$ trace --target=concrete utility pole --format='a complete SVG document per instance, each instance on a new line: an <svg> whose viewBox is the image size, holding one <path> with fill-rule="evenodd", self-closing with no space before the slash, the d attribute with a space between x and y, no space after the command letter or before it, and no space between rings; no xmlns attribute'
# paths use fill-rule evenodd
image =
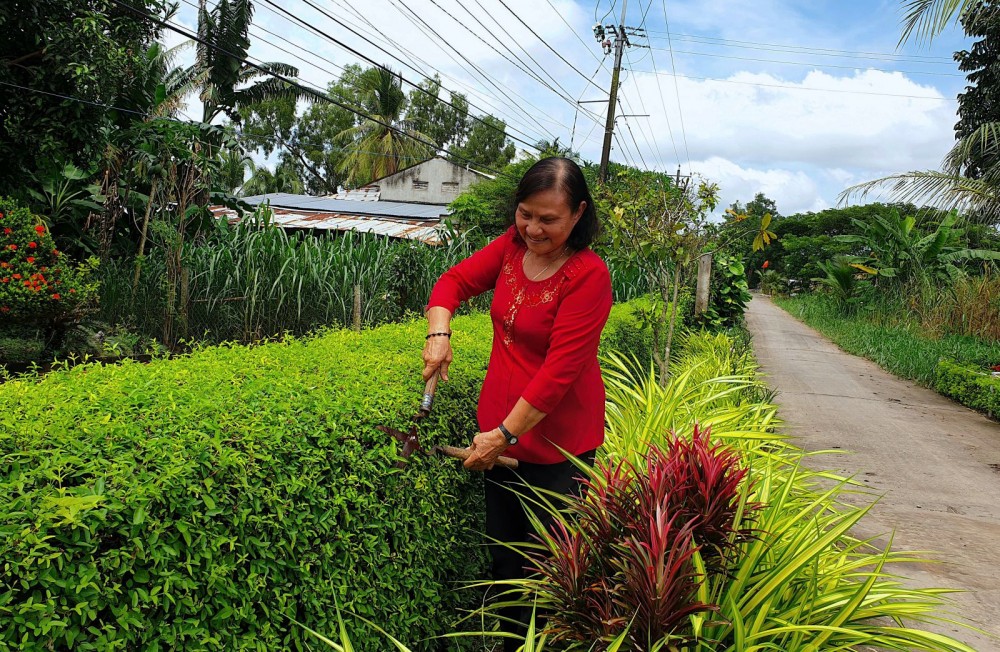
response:
<svg viewBox="0 0 1000 652"><path fill-rule="evenodd" d="M606 181L615 120L617 94L624 47L629 45L628 38L625 27L627 0L623 0L621 19L618 26L609 26L614 35L614 41L615 55L608 106L608 110L599 175L599 179L602 184ZM602 26L595 26L595 34L598 29L603 30Z"/></svg>

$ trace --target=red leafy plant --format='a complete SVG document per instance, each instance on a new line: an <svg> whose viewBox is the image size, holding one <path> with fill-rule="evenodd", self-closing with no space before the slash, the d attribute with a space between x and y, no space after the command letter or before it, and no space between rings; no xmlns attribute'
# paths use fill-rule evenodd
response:
<svg viewBox="0 0 1000 652"><path fill-rule="evenodd" d="M597 650L627 629L628 649L651 650L666 642L681 642L691 638L690 615L716 611L718 607L698 600L698 590L706 575L698 572L694 555L701 555L705 573L725 572L730 551L752 534L749 530L737 530L735 525L741 506L741 485L748 475L737 453L710 440L710 429L695 428L692 438L673 437L665 450L652 445L643 468L627 462L599 462L585 483L583 497L572 500L540 537L540 549L527 554L534 577L532 584L533 598L547 613L546 630L553 642L578 643ZM748 522L745 510L740 522Z"/></svg>

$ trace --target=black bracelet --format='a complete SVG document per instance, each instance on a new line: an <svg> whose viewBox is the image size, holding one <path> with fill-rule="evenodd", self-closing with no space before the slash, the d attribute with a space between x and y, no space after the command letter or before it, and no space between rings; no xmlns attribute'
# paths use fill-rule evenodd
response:
<svg viewBox="0 0 1000 652"><path fill-rule="evenodd" d="M447 337L450 339L451 335L451 332L434 332L436 333L431 333L426 336L425 339L429 339L432 337L442 336Z"/></svg>

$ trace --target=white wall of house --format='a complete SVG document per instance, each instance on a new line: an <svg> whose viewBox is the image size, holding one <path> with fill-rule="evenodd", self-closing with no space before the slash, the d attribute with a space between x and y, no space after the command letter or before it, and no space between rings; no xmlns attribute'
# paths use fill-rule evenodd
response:
<svg viewBox="0 0 1000 652"><path fill-rule="evenodd" d="M374 182L371 185L380 187L380 201L411 202L447 205L473 183L485 177L442 158L434 158Z"/></svg>

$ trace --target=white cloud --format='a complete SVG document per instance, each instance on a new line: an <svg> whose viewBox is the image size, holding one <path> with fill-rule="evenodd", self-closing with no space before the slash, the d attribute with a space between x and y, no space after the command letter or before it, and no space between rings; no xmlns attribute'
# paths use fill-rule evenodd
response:
<svg viewBox="0 0 1000 652"><path fill-rule="evenodd" d="M877 171L935 167L953 141L954 103L943 98L935 88L920 85L900 73L888 73L870 70L840 77L817 71L810 72L800 81L789 81L766 74L739 72L721 81L703 81L685 78L678 80L687 141L692 159L718 156L755 164L805 164L834 169ZM654 133L660 134L660 149L670 152L669 131L679 140L681 121L671 83L664 92L668 106L664 117L654 74L635 73L632 86L625 91L634 96L637 90L647 98L658 98L651 122Z"/></svg>
<svg viewBox="0 0 1000 652"><path fill-rule="evenodd" d="M811 210L821 210L830 206L831 202L820 196L820 190L815 180L803 171L777 168L762 169L742 166L730 160L719 157L712 157L706 160L693 162L693 168L699 171L707 179L720 185L720 211L735 201L745 202L753 198L756 193L761 192L774 201L782 215Z"/></svg>
<svg viewBox="0 0 1000 652"><path fill-rule="evenodd" d="M618 121L618 136L632 148L633 134L648 165L673 172L679 162L721 184L725 201L748 200L759 190L777 200L782 214L831 206L845 186L893 172L936 167L953 141L955 106L949 89L955 78L932 77L933 85L917 82L912 75L869 69L803 72L801 68L678 55L676 63L683 77L676 79L652 75L650 57L655 54L661 74L671 69L666 53L632 50L633 72L626 73L619 113L649 113L652 117ZM324 3L330 12L405 60L412 51L417 73L305 5L297 4L295 11L301 18L415 81L440 69L445 87L468 94L478 110L505 118L517 136L529 141L556 137L568 144L575 119L575 146L587 160L599 160L605 105L586 104L578 115L573 105L576 98L597 99L602 93L571 69L503 6L492 0L346 0L358 14ZM666 5L673 34L698 34L750 41L797 43L818 47L875 48L864 40L897 29L895 24L862 25L856 11L845 8L839 18L824 9L783 0L738 1L669 0ZM255 12L255 23L279 35L253 35L253 57L296 63L304 81L322 88L339 74L339 67L359 60L327 40L278 17L263 3ZM543 39L589 77L599 67L593 55L600 52L590 33L595 6L571 0L504 0ZM650 34L664 34L662 2L647 6ZM506 60L520 59L551 86L562 86L568 101ZM441 38L426 35L401 9L404 5L430 24ZM781 58L791 57L726 49L725 54ZM593 78L598 87L607 88L610 76L602 69ZM611 156L619 162L627 158L617 142ZM293 52L294 56L263 43L261 36ZM612 5L611 0L598 3L601 15ZM495 77L495 87L472 66ZM688 44L686 49L705 49L704 44ZM464 62L443 40L465 55ZM678 98L685 117L683 135ZM480 33L481 40L456 21ZM640 20L636 9L627 23Z"/></svg>

